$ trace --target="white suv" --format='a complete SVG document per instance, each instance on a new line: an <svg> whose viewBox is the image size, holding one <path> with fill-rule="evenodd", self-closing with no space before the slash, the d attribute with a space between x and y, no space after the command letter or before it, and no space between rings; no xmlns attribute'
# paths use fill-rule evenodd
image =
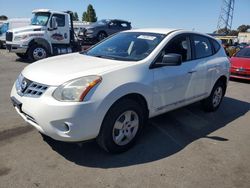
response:
<svg viewBox="0 0 250 188"><path fill-rule="evenodd" d="M131 147L146 123L147 119L169 111L201 100L205 111L215 111L219 106L225 93L229 76L229 61L223 49L217 40L207 35L183 30L165 29L140 29L122 32L107 39L85 52L49 58L27 66L19 76L14 85L11 94L12 101L17 112L27 122L44 134L57 140L75 142L96 138L101 147L110 152L123 152Z"/></svg>

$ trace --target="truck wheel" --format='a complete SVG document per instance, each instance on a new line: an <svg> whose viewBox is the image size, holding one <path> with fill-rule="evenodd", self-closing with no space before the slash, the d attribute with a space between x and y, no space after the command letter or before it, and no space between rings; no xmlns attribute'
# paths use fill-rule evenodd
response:
<svg viewBox="0 0 250 188"><path fill-rule="evenodd" d="M224 96L226 88L225 84L221 81L218 81L214 86L210 95L210 96L202 101L202 104L204 111L208 112L212 112L217 110L219 107Z"/></svg>
<svg viewBox="0 0 250 188"><path fill-rule="evenodd" d="M44 46L35 44L31 46L28 50L28 56L31 61L35 61L43 59L48 57L48 51Z"/></svg>
<svg viewBox="0 0 250 188"><path fill-rule="evenodd" d="M18 53L15 54L22 59L27 59L28 57L27 53L24 54Z"/></svg>
<svg viewBox="0 0 250 188"><path fill-rule="evenodd" d="M97 37L98 41L101 41L107 37L107 34L103 31L102 31L98 33Z"/></svg>
<svg viewBox="0 0 250 188"><path fill-rule="evenodd" d="M122 99L115 103L110 109L107 113L102 124L101 129L97 138L97 141L100 146L108 152L115 153L119 153L123 152L127 150L133 146L142 129L143 125L146 121L146 115L143 108L135 101L130 99Z"/></svg>

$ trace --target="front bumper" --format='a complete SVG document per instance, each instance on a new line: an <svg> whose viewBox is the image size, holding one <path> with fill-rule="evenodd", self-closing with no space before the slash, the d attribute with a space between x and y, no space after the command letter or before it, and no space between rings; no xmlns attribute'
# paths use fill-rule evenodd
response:
<svg viewBox="0 0 250 188"><path fill-rule="evenodd" d="M25 54L27 52L28 46L29 45L17 44L7 42L6 45L6 49L10 52Z"/></svg>
<svg viewBox="0 0 250 188"><path fill-rule="evenodd" d="M98 135L102 120L102 119L97 113L97 108L95 103L91 102L61 102L56 100L51 96L56 87L49 87L43 95L37 98L33 97L23 96L19 96L14 85L11 92L11 98L15 108L17 112L26 122L34 127L39 131L44 134L56 140L64 141L69 142L74 142L83 141L95 138Z"/></svg>
<svg viewBox="0 0 250 188"><path fill-rule="evenodd" d="M5 41L1 41L0 39L0 47L4 47L5 49L6 45L6 42Z"/></svg>

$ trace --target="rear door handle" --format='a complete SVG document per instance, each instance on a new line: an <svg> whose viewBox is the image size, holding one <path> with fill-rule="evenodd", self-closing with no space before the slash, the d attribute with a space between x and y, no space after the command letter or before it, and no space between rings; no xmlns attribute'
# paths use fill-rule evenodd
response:
<svg viewBox="0 0 250 188"><path fill-rule="evenodd" d="M198 71L195 70L191 70L187 72L190 74L192 74Z"/></svg>

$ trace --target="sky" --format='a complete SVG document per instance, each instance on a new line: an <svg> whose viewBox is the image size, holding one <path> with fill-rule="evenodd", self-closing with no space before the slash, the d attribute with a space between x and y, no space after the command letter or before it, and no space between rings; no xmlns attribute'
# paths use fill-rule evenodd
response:
<svg viewBox="0 0 250 188"><path fill-rule="evenodd" d="M33 9L46 8L53 10L70 10L78 13L80 19L84 10L85 12L88 5L92 4L96 12L98 19L110 19L114 18L127 20L131 22L134 28L156 27L179 28L198 31L200 32L209 33L216 30L219 15L221 10L222 0L6 0L0 0L0 15L6 15L10 18L18 18L22 17L31 18ZM235 0L235 7L233 23L233 29L236 29L239 25L244 24L250 25L250 0Z"/></svg>

